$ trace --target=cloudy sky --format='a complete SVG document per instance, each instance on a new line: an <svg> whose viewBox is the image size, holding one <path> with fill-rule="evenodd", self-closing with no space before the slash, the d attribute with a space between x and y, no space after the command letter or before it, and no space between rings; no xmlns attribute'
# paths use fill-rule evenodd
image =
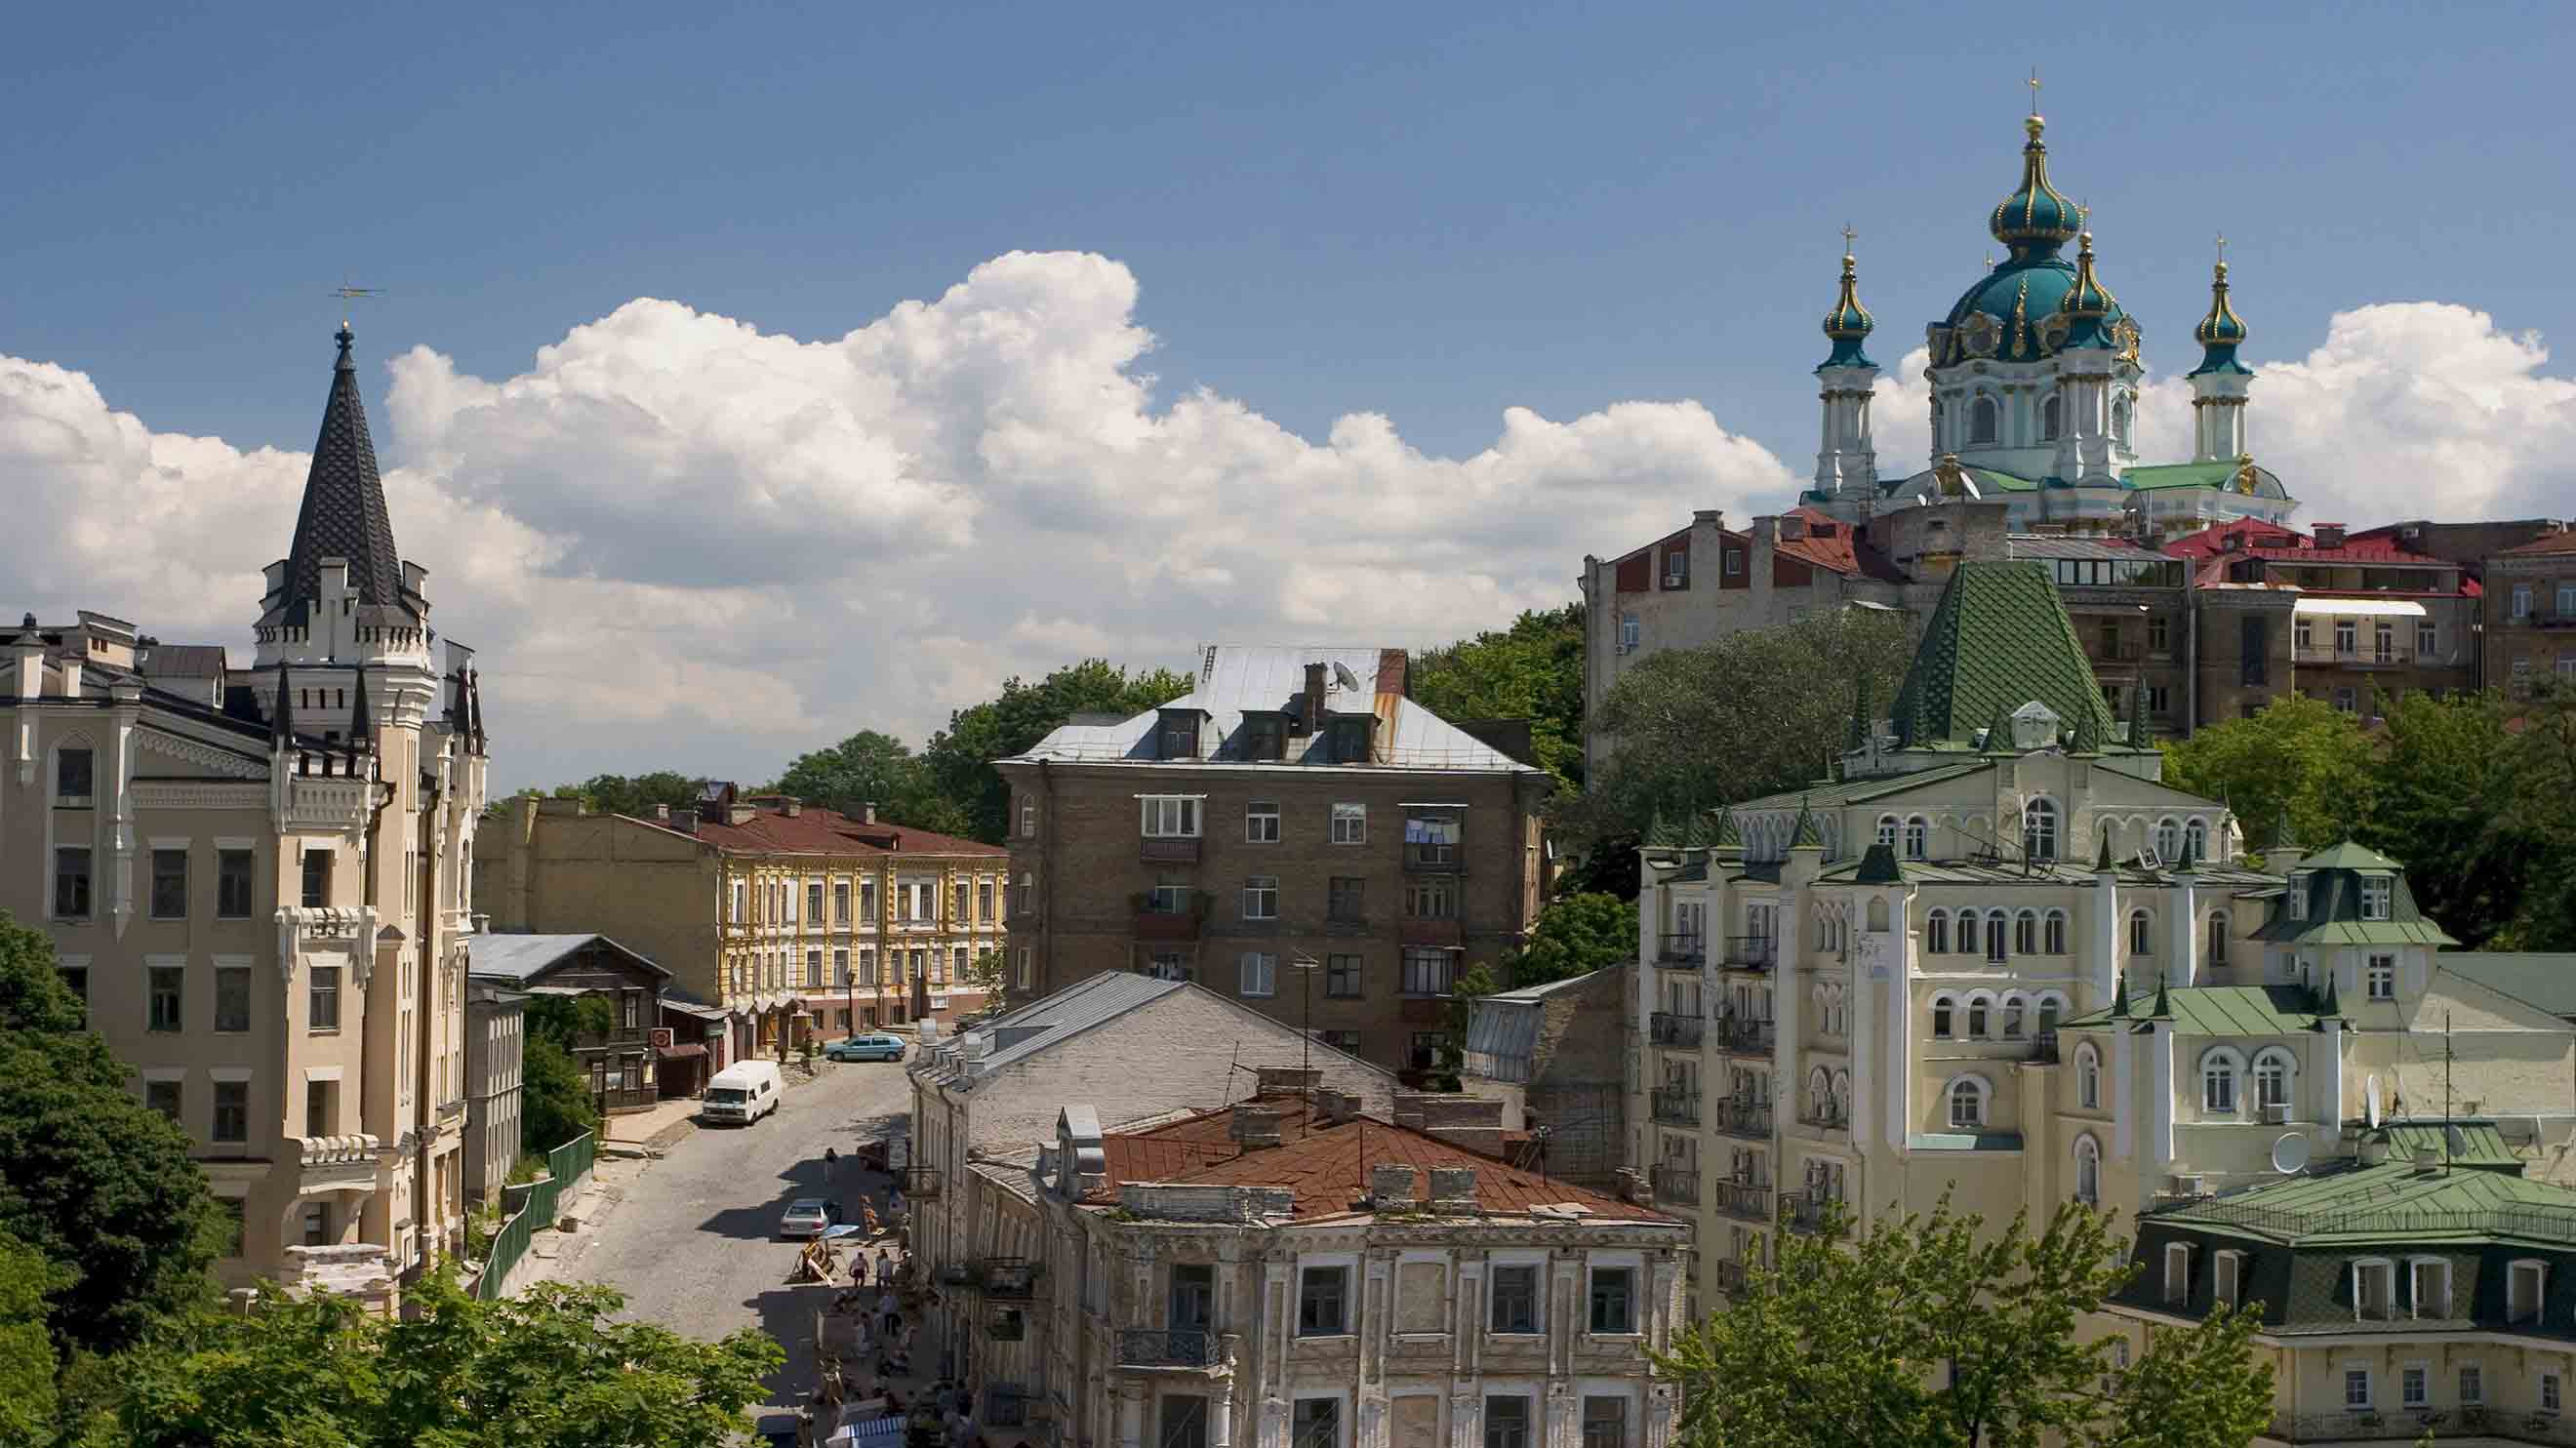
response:
<svg viewBox="0 0 2576 1448"><path fill-rule="evenodd" d="M245 642L261 565L283 553L329 368L330 286L344 274L391 289L355 319L402 551L428 567L437 623L482 650L504 784L664 766L750 778L860 726L919 737L1003 678L1085 655L1177 665L1201 639L1429 643L1567 599L1583 552L1616 553L1712 505L1737 516L1779 508L1812 464L1817 333L1845 219L1860 227L1864 296L1880 319L1880 456L1891 471L1923 458L1919 332L1980 269L1984 213L2014 181L2024 65L2041 66L2058 183L2092 204L2107 278L2147 329L2146 452L2188 455L2187 342L2222 228L2254 336L2256 453L2324 520L2576 511L2576 384L2548 352L2576 305L2561 268L2570 203L2544 186L2569 138L2544 76L2567 39L2556 11L2496 12L2523 25L2450 26L2432 59L2396 12L2149 36L2063 26L2006 65L1948 21L1791 31L1698 8L1589 10L1581 27L1460 11L1136 9L1123 33L964 5L893 28L855 29L839 8L728 23L631 6L614 36L526 14L411 33L321 11L140 29L70 12L0 65L35 122L0 137L15 266L0 270L1 609L115 611L166 637Z"/></svg>

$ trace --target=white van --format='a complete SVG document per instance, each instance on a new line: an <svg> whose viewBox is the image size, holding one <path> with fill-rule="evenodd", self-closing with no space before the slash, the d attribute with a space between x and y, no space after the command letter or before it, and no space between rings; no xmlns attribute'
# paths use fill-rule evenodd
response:
<svg viewBox="0 0 2576 1448"><path fill-rule="evenodd" d="M706 1090L701 1114L710 1123L748 1124L778 1109L783 1084L777 1064L764 1060L748 1060L730 1066L713 1076Z"/></svg>

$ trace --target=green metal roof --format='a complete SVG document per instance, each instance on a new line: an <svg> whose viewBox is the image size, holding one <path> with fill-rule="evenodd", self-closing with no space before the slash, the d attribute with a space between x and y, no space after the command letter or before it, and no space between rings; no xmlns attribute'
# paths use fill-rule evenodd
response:
<svg viewBox="0 0 2576 1448"><path fill-rule="evenodd" d="M2027 561L1977 561L1956 567L1924 632L1897 698L1894 722L1908 748L1974 748L1976 730L2030 701L2043 702L2081 737L2110 740L2118 731L2046 565Z"/></svg>
<svg viewBox="0 0 2576 1448"><path fill-rule="evenodd" d="M1802 804L1828 808L1863 803L1903 793L1919 786L1949 781L1995 768L1993 761L1980 759L1897 775L1841 781L1819 781L1798 789L1782 791L1728 807L1733 811L1784 810Z"/></svg>
<svg viewBox="0 0 2576 1448"><path fill-rule="evenodd" d="M2450 1123L2391 1122L2381 1131L2396 1160L2411 1162L2418 1151L2429 1151L2444 1155L2451 1165L2522 1170L2526 1164L2508 1145L2492 1121L2465 1121ZM2453 1130L2459 1134L2456 1145L2447 1138Z"/></svg>
<svg viewBox="0 0 2576 1448"><path fill-rule="evenodd" d="M2024 1147L2023 1137L2017 1133L1989 1132L1978 1133L1956 1132L1910 1133L1907 1140L1908 1149L1914 1151L2021 1151Z"/></svg>
<svg viewBox="0 0 2576 1448"><path fill-rule="evenodd" d="M2317 854L2302 858L2297 869L2346 869L2396 872L2402 869L2398 862L2349 840L2345 840Z"/></svg>
<svg viewBox="0 0 2576 1448"><path fill-rule="evenodd" d="M2123 471L2123 479L2127 486L2139 490L2154 490L2170 488L2230 488L2242 464L2229 460L2155 465L2131 466ZM2258 475L2278 487L2278 479L2267 470L2257 467Z"/></svg>
<svg viewBox="0 0 2576 1448"><path fill-rule="evenodd" d="M2347 841L2297 863L2283 898L2253 935L2265 941L2317 945L2417 945L2454 946L2460 943L2422 913L2398 864L2385 856ZM2366 875L2390 878L2390 897L2386 919L2364 919L2362 882ZM2305 915L2294 918L2287 906L2304 891Z"/></svg>
<svg viewBox="0 0 2576 1448"><path fill-rule="evenodd" d="M2576 1192L2508 1172L2468 1167L2426 1169L2394 1161L2383 1165L2300 1176L2154 1214L2155 1222L2224 1230L2233 1234L2304 1246L2505 1241L2576 1246Z"/></svg>
<svg viewBox="0 0 2576 1448"><path fill-rule="evenodd" d="M2156 1007L2151 1001L2163 1001L2176 1034L2221 1037L2275 1037L2316 1030L2318 1003L2312 991L2297 985L2187 987L2160 991L2148 1002L2133 994L2127 1017L2114 1017L2108 1007L2060 1022L2063 1029L2109 1028L2148 1021Z"/></svg>

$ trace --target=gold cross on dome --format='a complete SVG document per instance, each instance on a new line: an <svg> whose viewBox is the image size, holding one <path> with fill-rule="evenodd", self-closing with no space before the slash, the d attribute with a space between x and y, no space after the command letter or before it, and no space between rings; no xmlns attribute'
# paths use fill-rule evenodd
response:
<svg viewBox="0 0 2576 1448"><path fill-rule="evenodd" d="M1841 233L1846 245L1846 255L1851 255L1852 245L1857 235L1857 231L1847 222Z"/></svg>
<svg viewBox="0 0 2576 1448"><path fill-rule="evenodd" d="M2216 234L2215 241L2218 257L2222 261L2224 260L2227 243L2224 233Z"/></svg>
<svg viewBox="0 0 2576 1448"><path fill-rule="evenodd" d="M332 289L328 294L341 299L343 303L344 326L348 324L349 304L355 300L380 298L385 292L382 288L356 286L349 283L345 277L341 285Z"/></svg>
<svg viewBox="0 0 2576 1448"><path fill-rule="evenodd" d="M2031 107L2030 114L2035 117L2039 114L2039 99L2042 83L2037 69L2034 65L2027 83L2031 92Z"/></svg>

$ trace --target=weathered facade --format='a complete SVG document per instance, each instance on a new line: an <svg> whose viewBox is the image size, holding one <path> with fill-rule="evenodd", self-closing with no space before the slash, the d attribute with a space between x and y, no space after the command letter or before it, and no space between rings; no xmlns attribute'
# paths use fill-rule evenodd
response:
<svg viewBox="0 0 2576 1448"><path fill-rule="evenodd" d="M1597 1189L1611 1189L1627 1155L1630 1063L1644 1046L1627 1009L1635 989L1636 965L1620 964L1554 983L1492 994L1472 1001L1460 1076L1466 1093L1499 1101L1512 1159L1556 1178Z"/></svg>
<svg viewBox="0 0 2576 1448"><path fill-rule="evenodd" d="M569 1049L601 1111L609 1113L650 1109L660 1098L659 1068L664 1052L679 1052L662 1027L661 993L671 973L632 949L598 934L551 935L487 933L471 942L470 965L473 981L536 996L599 1000L608 1024L579 1031ZM694 1068L687 1068L682 1079L696 1080Z"/></svg>
<svg viewBox="0 0 2576 1448"><path fill-rule="evenodd" d="M469 981L467 1002L466 1087L468 1104L465 1149L465 1195L470 1205L497 1202L523 1150L522 1103L526 995L488 983Z"/></svg>
<svg viewBox="0 0 2576 1448"><path fill-rule="evenodd" d="M2485 561L2484 644L2485 681L2516 698L2528 698L2534 686L2546 679L2565 687L2576 687L2576 533L2563 528L2496 554Z"/></svg>

